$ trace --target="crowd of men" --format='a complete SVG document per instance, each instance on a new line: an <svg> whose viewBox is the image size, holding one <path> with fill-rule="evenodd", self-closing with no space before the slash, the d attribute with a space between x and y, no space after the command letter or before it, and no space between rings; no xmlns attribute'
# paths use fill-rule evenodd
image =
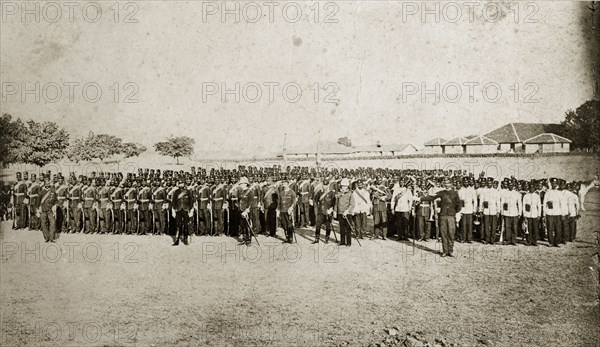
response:
<svg viewBox="0 0 600 347"><path fill-rule="evenodd" d="M314 243L329 242L332 230L337 241L334 222L338 221L339 245L351 246L353 239L395 237L400 240L426 241L433 238L443 241L443 256L452 256L454 241L471 243L475 235L481 243L492 244L500 242L514 246L520 236L526 245L536 245L547 237L549 246L557 246L575 240L580 209L581 193L598 183L597 177L591 182L570 182L557 178L523 181L512 177L499 180L463 171L443 170L402 170L371 168L319 170L300 167L286 168L282 172L281 167L261 168L239 166L237 170L205 170L192 167L190 172L141 169L136 173L91 173L90 177L47 173L39 176L18 172L10 194L14 229L42 229L46 242L55 242L57 232L70 233L133 234L172 235L174 245L188 244L190 235L209 236L227 235L240 238L241 243L249 244L258 233L276 238L278 227L283 229L286 242L293 242L295 228L315 228ZM367 227L369 216L373 218L373 229Z"/></svg>

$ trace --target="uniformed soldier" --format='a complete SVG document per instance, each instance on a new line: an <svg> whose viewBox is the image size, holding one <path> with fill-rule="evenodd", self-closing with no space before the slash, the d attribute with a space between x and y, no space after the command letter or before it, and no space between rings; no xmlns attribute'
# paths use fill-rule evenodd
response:
<svg viewBox="0 0 600 347"><path fill-rule="evenodd" d="M69 228L70 214L68 197L68 193L70 189L69 185L65 181L64 177L61 174L58 178L56 192L58 201L58 205L57 232L68 232Z"/></svg>
<svg viewBox="0 0 600 347"><path fill-rule="evenodd" d="M576 240L577 224L577 220L580 216L579 212L580 208L580 202L578 194L579 188L577 182L572 182L566 186L565 192L568 215L564 218L567 220L566 230L567 230L565 237L566 241L572 242Z"/></svg>
<svg viewBox="0 0 600 347"><path fill-rule="evenodd" d="M507 191L502 194L501 199L501 203L504 221L506 238L504 241L505 244L514 245L516 244L516 240L519 217L522 213L522 197L519 191L515 191L515 184L512 180L507 183Z"/></svg>
<svg viewBox="0 0 600 347"><path fill-rule="evenodd" d="M137 195L138 208L139 224L138 231L140 235L146 235L147 233L151 233L152 225L152 219L151 210L150 206L152 198L152 194L150 186L150 181L143 181L143 186L139 191Z"/></svg>
<svg viewBox="0 0 600 347"><path fill-rule="evenodd" d="M539 195L536 191L536 187L533 181L525 185L529 192L525 194L523 198L523 217L525 218L525 222L527 226L527 244L533 246L537 246L537 241L539 234L539 219L541 216L541 200Z"/></svg>
<svg viewBox="0 0 600 347"><path fill-rule="evenodd" d="M455 229L457 220L460 220L460 214L461 206L460 199L457 192L453 189L451 180L445 177L444 182L444 190L440 191L434 195L430 195L419 198L422 201L432 201L436 199L440 199L440 203L439 224L442 241L443 250L442 257L448 256L453 257L453 245L455 237Z"/></svg>
<svg viewBox="0 0 600 347"><path fill-rule="evenodd" d="M350 217L355 205L354 199L351 191L349 188L350 183L348 179L345 178L340 181L340 190L336 198L336 206L335 210L338 218L340 229L340 245L351 246L351 226L349 218Z"/></svg>
<svg viewBox="0 0 600 347"><path fill-rule="evenodd" d="M228 195L227 194L227 189L224 178L220 177L218 184L214 188L211 195L212 199L213 217L215 221L215 234L219 236L224 233L224 220L225 214L228 204L226 203Z"/></svg>
<svg viewBox="0 0 600 347"><path fill-rule="evenodd" d="M160 235L167 232L166 229L166 215L165 208L167 204L166 180L161 187L159 180L155 180L154 184L156 188L153 193L152 199L153 201L153 209L155 226L154 233Z"/></svg>
<svg viewBox="0 0 600 347"><path fill-rule="evenodd" d="M298 198L299 221L299 225L304 228L308 227L310 223L309 211L310 207L309 201L310 199L310 181L305 174L299 181L298 186L298 192L299 200Z"/></svg>
<svg viewBox="0 0 600 347"><path fill-rule="evenodd" d="M282 227L286 234L286 243L292 243L294 233L293 216L297 199L296 194L290 187L289 181L284 177L281 183L281 190L279 193L279 215L281 227Z"/></svg>
<svg viewBox="0 0 600 347"><path fill-rule="evenodd" d="M268 177L267 183L263 196L262 210L266 209L265 216L266 231L270 237L276 237L277 223L277 216L279 201L279 190L277 185L274 181L273 177Z"/></svg>
<svg viewBox="0 0 600 347"><path fill-rule="evenodd" d="M542 216L545 217L545 223L547 230L549 245L552 247L557 247L562 241L562 232L561 221L562 215L561 198L562 194L558 189L558 183L556 178L550 178L550 189L544 194Z"/></svg>
<svg viewBox="0 0 600 347"><path fill-rule="evenodd" d="M125 227L126 227L125 214L126 205L124 201L124 190L125 182L123 181L117 182L116 178L113 182L113 186L115 186L115 188L110 195L110 199L112 204L113 220L113 228L112 232L116 234L126 232Z"/></svg>
<svg viewBox="0 0 600 347"><path fill-rule="evenodd" d="M376 178L375 183L371 188L372 194L373 216L374 226L373 237L378 239L378 230L380 231L382 239L384 240L387 238L388 210L388 202L391 197L389 190L382 182L380 178Z"/></svg>
<svg viewBox="0 0 600 347"><path fill-rule="evenodd" d="M252 189L249 188L249 180L245 177L241 177L241 178L237 187L232 194L236 196L241 219L240 227L242 231L241 235L241 244L251 244L251 233L252 223L250 214L251 208L251 199Z"/></svg>
<svg viewBox="0 0 600 347"><path fill-rule="evenodd" d="M95 233L97 230L97 214L98 192L96 186L96 179L91 177L88 181L90 185L83 190L83 206L84 214L85 226L84 233Z"/></svg>
<svg viewBox="0 0 600 347"><path fill-rule="evenodd" d="M40 230L40 220L37 212L39 209L41 196L40 198L41 185L38 181L37 183L36 174L32 174L30 183L28 191L29 203L30 214L29 229L34 230Z"/></svg>
<svg viewBox="0 0 600 347"><path fill-rule="evenodd" d="M126 234L136 234L138 229L138 214L137 207L138 209L137 198L137 184L135 180L127 181L125 185L126 190L124 195L125 207L125 212Z"/></svg>
<svg viewBox="0 0 600 347"><path fill-rule="evenodd" d="M112 188L112 184L110 180L106 179L105 185L101 187L98 192L100 218L100 225L99 227L100 233L106 234L112 231L113 225L113 212L111 200L110 200Z"/></svg>
<svg viewBox="0 0 600 347"><path fill-rule="evenodd" d="M176 222L176 233L173 237L173 246L178 246L180 241L187 245L188 245L189 228L189 220L193 206L192 195L186 187L184 179L181 178L176 189L174 190L172 195L173 201L171 213L175 218Z"/></svg>
<svg viewBox="0 0 600 347"><path fill-rule="evenodd" d="M328 243L332 227L332 218L334 210L336 198L335 192L330 189L329 183L329 177L324 177L322 187L316 190L315 193L313 202L316 208L316 222L315 239L312 243L318 243L320 240L320 230L324 224L326 233L324 242Z"/></svg>
<svg viewBox="0 0 600 347"><path fill-rule="evenodd" d="M45 177L41 176L39 178L44 180L44 187L39 191L40 197L39 204L36 211L41 221L42 230L45 242L55 242L56 232L57 211L58 205L58 199L50 176Z"/></svg>
<svg viewBox="0 0 600 347"><path fill-rule="evenodd" d="M482 242L492 244L495 242L495 236L497 225L497 218L499 214L500 205L500 198L498 190L494 186L494 179L489 176L486 182L486 188L482 192L480 198L480 205L479 210L483 216L483 223L484 237Z"/></svg>
<svg viewBox="0 0 600 347"><path fill-rule="evenodd" d="M13 188L13 204L15 209L16 221L15 225L16 229L22 229L26 227L27 223L27 187L26 183L22 179L22 175L19 171L16 174L16 179L17 181Z"/></svg>
<svg viewBox="0 0 600 347"><path fill-rule="evenodd" d="M353 220L355 228L357 235L355 236L361 239L366 232L367 220L367 215L370 215L372 210L372 204L370 195L369 191L364 188L364 183L361 179L356 182L356 188L353 193L355 204L353 212Z"/></svg>

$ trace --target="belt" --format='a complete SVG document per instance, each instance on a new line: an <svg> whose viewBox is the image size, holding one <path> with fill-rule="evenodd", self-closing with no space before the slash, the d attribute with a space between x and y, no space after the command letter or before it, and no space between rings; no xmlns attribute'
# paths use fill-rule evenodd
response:
<svg viewBox="0 0 600 347"><path fill-rule="evenodd" d="M121 202L123 201L117 199L115 200L110 200L114 203Z"/></svg>
<svg viewBox="0 0 600 347"><path fill-rule="evenodd" d="M21 196L26 194L25 193L13 193L17 196Z"/></svg>
<svg viewBox="0 0 600 347"><path fill-rule="evenodd" d="M308 192L301 192L301 195L304 195L310 193Z"/></svg>
<svg viewBox="0 0 600 347"><path fill-rule="evenodd" d="M160 200L156 200L153 202L157 203L162 202L164 201L161 199Z"/></svg>
<svg viewBox="0 0 600 347"><path fill-rule="evenodd" d="M208 200L208 198L202 198L199 200L203 201Z"/></svg>
<svg viewBox="0 0 600 347"><path fill-rule="evenodd" d="M69 199L74 200L78 200L81 198L77 197L72 197Z"/></svg>
<svg viewBox="0 0 600 347"><path fill-rule="evenodd" d="M83 199L87 201L91 200L95 200L95 199L90 197L87 197Z"/></svg>
<svg viewBox="0 0 600 347"><path fill-rule="evenodd" d="M147 202L151 200L147 199L141 199L138 201L143 202Z"/></svg>
<svg viewBox="0 0 600 347"><path fill-rule="evenodd" d="M238 200L238 198L231 198L232 202L234 200Z"/></svg>
<svg viewBox="0 0 600 347"><path fill-rule="evenodd" d="M36 197L39 195L37 194L33 194L29 195L29 197Z"/></svg>
<svg viewBox="0 0 600 347"><path fill-rule="evenodd" d="M221 198L214 198L213 200L217 201L222 200L223 200L222 196Z"/></svg>
<svg viewBox="0 0 600 347"><path fill-rule="evenodd" d="M134 202L137 200L135 199L126 199L127 202Z"/></svg>
<svg viewBox="0 0 600 347"><path fill-rule="evenodd" d="M106 198L100 198L99 200L103 201L108 200L110 199Z"/></svg>

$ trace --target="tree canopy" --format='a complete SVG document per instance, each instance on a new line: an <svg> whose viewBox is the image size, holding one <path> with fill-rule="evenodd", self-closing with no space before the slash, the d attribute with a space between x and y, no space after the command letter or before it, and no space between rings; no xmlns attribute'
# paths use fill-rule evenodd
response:
<svg viewBox="0 0 600 347"><path fill-rule="evenodd" d="M185 136L175 137L172 136L167 139L168 140L163 142L159 142L154 145L156 151L160 154L166 156L174 157L179 165L179 157L190 156L194 153L194 148L195 140L189 137Z"/></svg>
<svg viewBox="0 0 600 347"><path fill-rule="evenodd" d="M565 131L565 136L573 141L573 147L578 148L588 149L596 151L600 149L600 100L589 100L582 104L575 110L568 110L565 115L565 119L562 123Z"/></svg>

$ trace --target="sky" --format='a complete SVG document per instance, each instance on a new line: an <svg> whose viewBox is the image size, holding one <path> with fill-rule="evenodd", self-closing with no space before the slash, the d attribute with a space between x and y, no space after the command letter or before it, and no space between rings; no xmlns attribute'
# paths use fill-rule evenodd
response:
<svg viewBox="0 0 600 347"><path fill-rule="evenodd" d="M196 138L196 152L224 151L257 154L279 152L286 137L287 147L348 136L355 145L411 143L418 146L432 138L483 134L510 122L560 122L565 113L593 97L591 55L597 55L591 30L591 19L585 3L561 1L503 2L502 7L484 5L470 8L460 2L430 3L429 15L422 2L374 1L290 2L252 3L229 1L229 15L218 1L156 1L120 2L100 2L101 16L94 6L76 2L70 15L68 6L31 8L29 13L2 2L0 37L1 112L25 119L56 121L76 138L91 132L111 134L149 146L172 135Z"/></svg>

